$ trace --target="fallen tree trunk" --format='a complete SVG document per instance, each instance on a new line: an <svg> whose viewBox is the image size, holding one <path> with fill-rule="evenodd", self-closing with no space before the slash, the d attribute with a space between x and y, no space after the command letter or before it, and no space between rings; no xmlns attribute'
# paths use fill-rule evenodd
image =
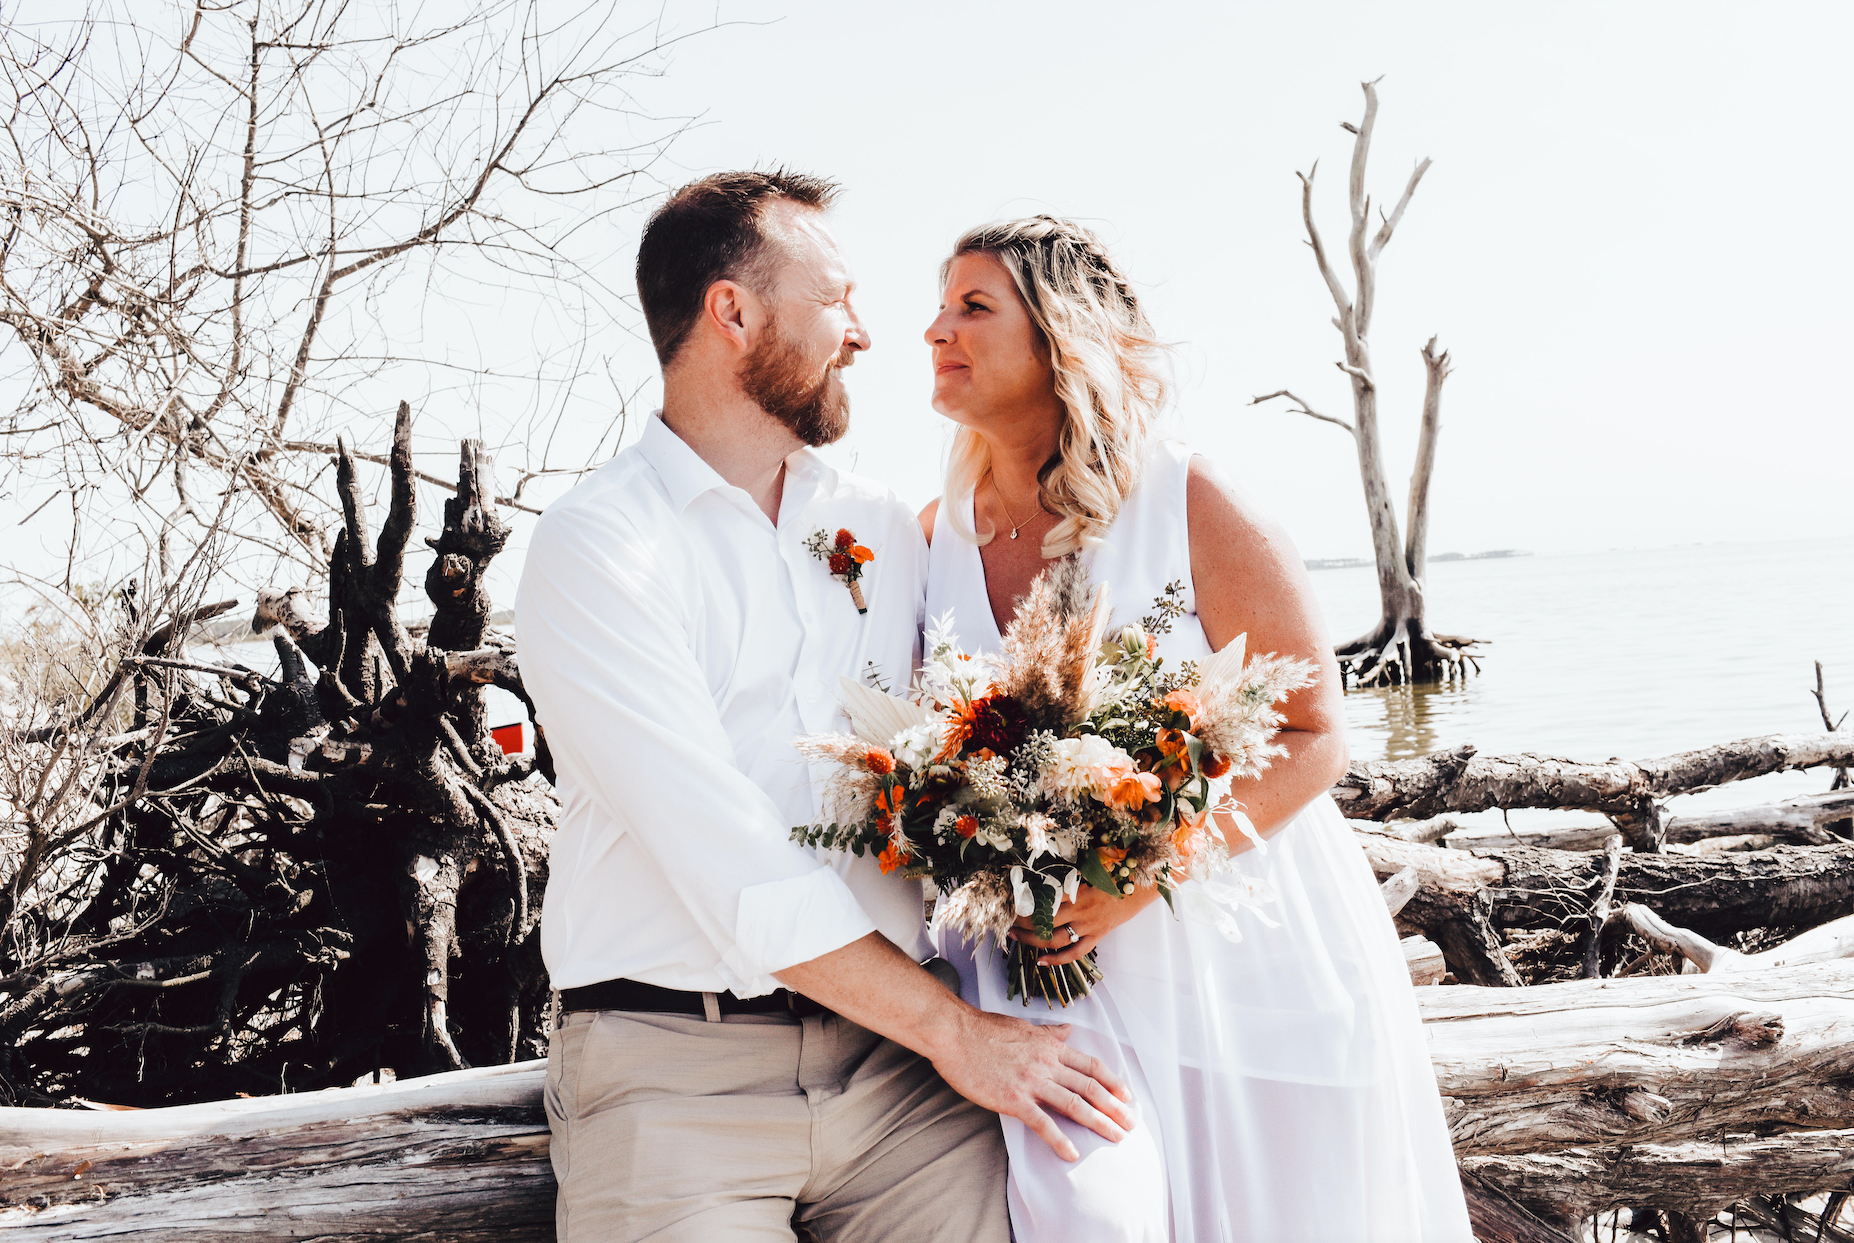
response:
<svg viewBox="0 0 1854 1243"><path fill-rule="evenodd" d="M1572 1147L1676 1142L1727 1133L1854 1127L1854 962L1840 961L1776 969L1757 976L1673 976L1565 982L1512 991L1442 986L1417 993L1458 1156L1534 1153Z"/></svg>
<svg viewBox="0 0 1854 1243"><path fill-rule="evenodd" d="M1736 1134L1697 1143L1578 1149L1538 1154L1464 1158L1463 1173L1503 1192L1539 1217L1566 1228L1594 1214L1621 1207L1654 1207L1706 1218L1737 1201L1755 1195L1807 1194L1846 1183L1854 1174L1854 1129L1763 1137Z"/></svg>
<svg viewBox="0 0 1854 1243"><path fill-rule="evenodd" d="M1627 926L1659 952L1678 955L1691 965L1686 970L1717 975L1756 973L1779 967L1854 957L1854 916L1847 916L1807 931L1781 945L1749 955L1716 944L1688 930L1669 925L1654 912L1637 904L1629 904L1607 920L1613 926Z"/></svg>
<svg viewBox="0 0 1854 1243"><path fill-rule="evenodd" d="M1854 815L1854 790L1838 790L1786 800L1779 803L1682 816L1668 816L1665 820L1665 841L1688 843L1726 836L1768 834L1781 840L1805 844L1825 844L1840 840L1823 826Z"/></svg>
<svg viewBox="0 0 1854 1243"><path fill-rule="evenodd" d="M1665 827L1652 800L1782 771L1854 765L1854 732L1760 736L1637 763L1616 759L1594 764L1529 754L1485 758L1466 745L1425 757L1395 761L1355 761L1331 793L1347 817L1366 820L1417 819L1500 808L1546 808L1602 812L1614 819L1638 848L1658 849Z"/></svg>
<svg viewBox="0 0 1854 1243"><path fill-rule="evenodd" d="M1690 844L1737 836L1768 836L1781 843L1820 845L1840 840L1824 826L1854 816L1854 790L1836 790L1762 805L1686 815L1663 815L1663 840L1667 843ZM1607 818L1537 827L1519 827L1469 822L1454 812L1421 820L1393 820L1381 826L1408 840L1421 843L1441 842L1454 849L1493 850L1524 846L1566 850L1597 850L1618 827ZM1360 818L1355 826L1375 826L1378 822Z"/></svg>
<svg viewBox="0 0 1854 1243"><path fill-rule="evenodd" d="M284 1238L436 1237L502 1243L551 1238L553 1188L541 1100L543 1063L533 1061L378 1086L129 1112L0 1109L0 1229L37 1230L49 1237ZM1526 1160L1476 1163L1478 1158L1707 1141L1719 1155L1719 1135L1815 1128L1854 1130L1854 961L1781 968L1758 978L1693 976L1574 982L1513 991L1441 986L1416 991L1457 1148L1467 1173L1498 1193L1480 1203L1490 1219L1508 1220L1511 1239L1543 1239L1501 1196L1538 1211ZM1680 1193L1676 1159L1578 1152L1566 1161L1593 1161L1618 1188L1634 1187L1652 1164L1670 1202L1705 1204L1714 1199L1698 1163L1688 1191ZM1801 1138L1789 1148L1763 1140L1789 1186L1805 1183L1811 1168L1833 1182L1841 1166L1819 1164L1821 1148Z"/></svg>
<svg viewBox="0 0 1854 1243"><path fill-rule="evenodd" d="M1413 868L1420 883L1398 913L1399 922L1438 943L1459 981L1492 986L1522 982L1505 959L1497 932L1502 929L1563 930L1586 936L1603 921L1596 902L1610 882L1611 861L1602 854L1521 847L1479 854L1408 841L1391 830L1358 828L1355 833L1376 875L1387 878ZM1768 927L1809 927L1854 913L1854 842L1824 846L1793 846L1709 855L1623 853L1613 866L1613 906L1635 903L1649 907L1666 920L1714 939Z"/></svg>
<svg viewBox="0 0 1854 1243"><path fill-rule="evenodd" d="M543 1062L532 1061L366 1087L123 1112L0 1109L0 1227L64 1239L115 1237L209 1241L240 1239L419 1238L471 1243L552 1243L554 1185L540 1095Z"/></svg>

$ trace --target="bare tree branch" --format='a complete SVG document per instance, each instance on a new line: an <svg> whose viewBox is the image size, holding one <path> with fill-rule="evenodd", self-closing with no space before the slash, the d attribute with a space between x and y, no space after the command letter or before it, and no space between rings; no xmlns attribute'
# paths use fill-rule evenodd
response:
<svg viewBox="0 0 1854 1243"><path fill-rule="evenodd" d="M1294 403L1293 412L1338 426L1355 437L1356 432L1352 425L1341 419L1317 412L1301 399L1288 390L1279 390L1271 394L1255 397L1250 404L1255 405L1280 397L1285 397Z"/></svg>

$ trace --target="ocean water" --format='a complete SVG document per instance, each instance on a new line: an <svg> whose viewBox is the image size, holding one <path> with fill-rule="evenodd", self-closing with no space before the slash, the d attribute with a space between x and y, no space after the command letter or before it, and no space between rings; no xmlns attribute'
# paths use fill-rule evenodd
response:
<svg viewBox="0 0 1854 1243"><path fill-rule="evenodd" d="M1643 759L1767 733L1819 731L1823 726L1812 695L1815 660L1823 662L1829 703L1837 713L1854 708L1854 537L1768 544L1730 544L1431 563L1426 590L1432 627L1488 640L1480 676L1438 687L1396 687L1346 692L1349 743L1355 759L1400 759L1468 742L1487 754L1534 752L1580 760ZM1370 567L1314 570L1313 582L1335 642L1349 639L1371 627L1379 612L1375 576ZM1827 788L1826 773L1782 774L1675 800L1675 809L1749 804ZM221 648L220 654L269 672L277 662L268 642ZM524 715L515 698L491 689L492 724L514 722ZM1514 812L1511 820L1538 823L1555 813Z"/></svg>
<svg viewBox="0 0 1854 1243"><path fill-rule="evenodd" d="M1489 639L1478 677L1439 687L1402 687L1348 691L1345 702L1353 757L1398 759L1471 742L1485 754L1532 752L1581 760L1644 759L1759 734L1820 731L1813 662L1822 661L1831 710L1854 710L1854 537L1765 544L1729 544L1431 563L1426 588L1430 624L1441 632ZM1375 573L1363 567L1313 571L1314 585L1336 643L1365 632L1379 615ZM1745 803L1827 788L1826 774L1769 777L1689 801L1689 805Z"/></svg>

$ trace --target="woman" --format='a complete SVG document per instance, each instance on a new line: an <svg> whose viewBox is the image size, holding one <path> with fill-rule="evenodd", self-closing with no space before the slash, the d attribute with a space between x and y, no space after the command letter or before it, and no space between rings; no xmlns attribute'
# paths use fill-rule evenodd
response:
<svg viewBox="0 0 1854 1243"><path fill-rule="evenodd" d="M1018 1243L1444 1240L1471 1240L1456 1169L1403 958L1370 870L1326 791L1346 768L1338 671L1306 575L1290 541L1204 459L1153 433L1164 390L1154 366L1161 352L1127 282L1090 232L1073 223L1042 216L969 231L944 268L941 312L926 333L934 361L933 408L957 424L943 496L920 515L930 546L928 615L951 611L966 650L993 650L1030 582L1055 559L1077 551L1112 593L1116 625L1151 614L1168 589L1182 609L1158 644L1171 665L1204 657L1246 632L1249 651L1290 654L1317 662L1320 682L1286 702L1285 758L1234 791L1267 844L1260 850L1224 821L1235 867L1272 884L1276 902L1239 916L1240 944L1207 926L1175 920L1153 890L1115 899L1088 888L1059 911L1055 938L1038 941L1026 918L1012 934L1058 964L1096 950L1105 979L1069 1009L1006 999L998 956L943 931L941 951L960 970L965 998L986 1009L1074 1027L1069 1042L1101 1057L1136 1089L1137 1127L1117 1146L1059 1118L1083 1157L1067 1165L1014 1118L1003 1120L1011 1158L1010 1209Z"/></svg>

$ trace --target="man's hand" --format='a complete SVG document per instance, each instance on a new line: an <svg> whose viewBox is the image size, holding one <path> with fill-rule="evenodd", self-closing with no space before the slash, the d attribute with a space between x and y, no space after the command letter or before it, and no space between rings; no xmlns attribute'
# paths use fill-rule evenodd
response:
<svg viewBox="0 0 1854 1243"><path fill-rule="evenodd" d="M1054 938L1044 939L1036 936L1033 917L1020 917L1009 934L1012 939L1047 952L1037 958L1038 965L1056 966L1075 961L1093 950L1108 932L1133 918L1159 897L1156 886L1142 887L1130 895L1118 896L1109 895L1088 884L1082 884L1073 903L1065 901L1059 904L1055 914L1056 926ZM1072 927L1080 939L1072 939L1066 931Z"/></svg>
<svg viewBox="0 0 1854 1243"><path fill-rule="evenodd" d="M1129 1090L1096 1058L1067 1047L1070 1024L1038 1026L1019 1019L966 1007L963 1030L951 1051L931 1057L936 1068L951 1087L971 1101L999 1113L1018 1118L1067 1162L1080 1157L1072 1142L1058 1128L1046 1109L1054 1110L1117 1143L1133 1125L1131 1114L1122 1103L1132 1100Z"/></svg>
<svg viewBox="0 0 1854 1243"><path fill-rule="evenodd" d="M1130 1090L1096 1058L1067 1047L1068 1024L1040 1027L1013 1017L992 1014L970 1007L878 933L872 933L840 949L775 973L782 983L839 1014L929 1058L947 1083L976 1105L1020 1119L1066 1160L1078 1160L1078 1152L1045 1110L1053 1110L1117 1143L1132 1126Z"/></svg>

